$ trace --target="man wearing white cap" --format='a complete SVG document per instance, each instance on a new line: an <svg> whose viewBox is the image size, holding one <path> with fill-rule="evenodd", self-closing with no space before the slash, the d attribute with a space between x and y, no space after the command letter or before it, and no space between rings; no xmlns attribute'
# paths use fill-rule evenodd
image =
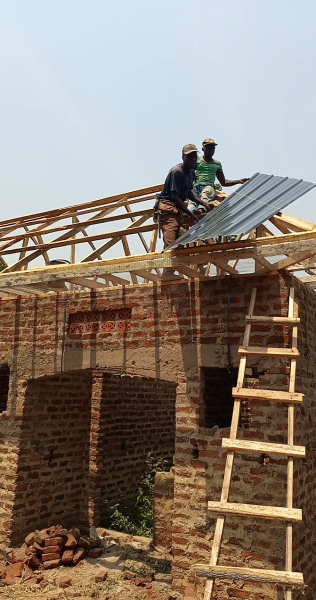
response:
<svg viewBox="0 0 316 600"><path fill-rule="evenodd" d="M198 157L196 167L196 180L194 188L194 192L197 197L205 203L209 204L210 210L214 208L219 202L213 202L216 194L215 181L216 178L223 187L229 187L243 184L249 179L245 178L234 180L226 180L221 163L217 160L213 158L217 144L213 139L208 138L203 141L202 147L203 151L203 157ZM200 207L196 202L191 201L188 203L188 207L191 211L200 210L205 213L205 209Z"/></svg>

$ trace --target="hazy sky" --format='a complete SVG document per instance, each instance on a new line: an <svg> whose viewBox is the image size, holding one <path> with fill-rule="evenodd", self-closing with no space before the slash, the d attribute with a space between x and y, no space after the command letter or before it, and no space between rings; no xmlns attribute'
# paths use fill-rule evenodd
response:
<svg viewBox="0 0 316 600"><path fill-rule="evenodd" d="M214 137L218 143L216 157L222 161L226 178L251 176L256 171L316 180L315 155L316 130L315 117L316 2L312 0L220 0L161 0L154 2L147 0L53 0L0 0L0 25L1 203L1 219L81 202L162 182L170 168L181 160L181 147L188 142L200 145L204 137ZM289 213L316 222L316 191L287 209Z"/></svg>

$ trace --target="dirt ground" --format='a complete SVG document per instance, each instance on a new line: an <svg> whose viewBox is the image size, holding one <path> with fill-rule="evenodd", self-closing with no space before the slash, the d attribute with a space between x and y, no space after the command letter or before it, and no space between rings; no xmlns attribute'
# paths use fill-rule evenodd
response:
<svg viewBox="0 0 316 600"><path fill-rule="evenodd" d="M34 584L34 580L22 580L14 586L6 586L0 587L0 600L70 600L74 599L83 600L168 600L171 589L170 560L170 555L163 550L153 548L150 539L130 536L107 530L107 534L111 534L113 545L105 550L99 559L85 559L74 567L61 567L57 569L40 571L44 578L44 582ZM71 581L71 585L66 588L59 587L59 580L67 575ZM96 582L97 574L105 569L108 575L104 581Z"/></svg>

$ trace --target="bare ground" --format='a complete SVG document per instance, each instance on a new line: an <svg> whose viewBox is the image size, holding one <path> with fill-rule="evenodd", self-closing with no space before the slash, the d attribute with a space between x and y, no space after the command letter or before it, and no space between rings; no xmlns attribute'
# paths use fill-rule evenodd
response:
<svg viewBox="0 0 316 600"><path fill-rule="evenodd" d="M107 530L115 543L103 553L99 559L86 559L74 567L60 567L56 569L41 572L45 581L39 584L30 579L9 587L5 586L0 587L0 600L70 600L74 599L83 600L168 600L171 589L170 556L166 551L153 548L150 539L130 536ZM65 576L71 577L71 586L64 589L59 588L59 579ZM106 569L108 574L105 581L99 583L95 581L96 574L102 569ZM124 578L125 570L134 573L139 577L135 580L128 580ZM154 573L154 581L149 582ZM147 575L147 582L143 581Z"/></svg>

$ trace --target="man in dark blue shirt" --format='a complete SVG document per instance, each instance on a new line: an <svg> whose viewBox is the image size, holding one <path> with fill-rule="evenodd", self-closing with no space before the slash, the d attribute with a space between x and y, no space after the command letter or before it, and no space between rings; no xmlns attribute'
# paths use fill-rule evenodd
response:
<svg viewBox="0 0 316 600"><path fill-rule="evenodd" d="M166 248L174 242L179 236L181 220L183 213L187 214L190 218L193 225L197 222L197 218L187 207L185 203L187 199L191 200L201 205L207 210L209 210L208 204L202 200L198 199L193 192L193 185L195 177L194 170L196 166L198 149L192 144L188 144L183 147L182 154L183 162L177 165L170 170L165 181L162 191L157 195L158 201L158 208L160 215L160 226L163 234L164 248ZM175 278L173 268L166 268L163 271L162 279L171 279Z"/></svg>

